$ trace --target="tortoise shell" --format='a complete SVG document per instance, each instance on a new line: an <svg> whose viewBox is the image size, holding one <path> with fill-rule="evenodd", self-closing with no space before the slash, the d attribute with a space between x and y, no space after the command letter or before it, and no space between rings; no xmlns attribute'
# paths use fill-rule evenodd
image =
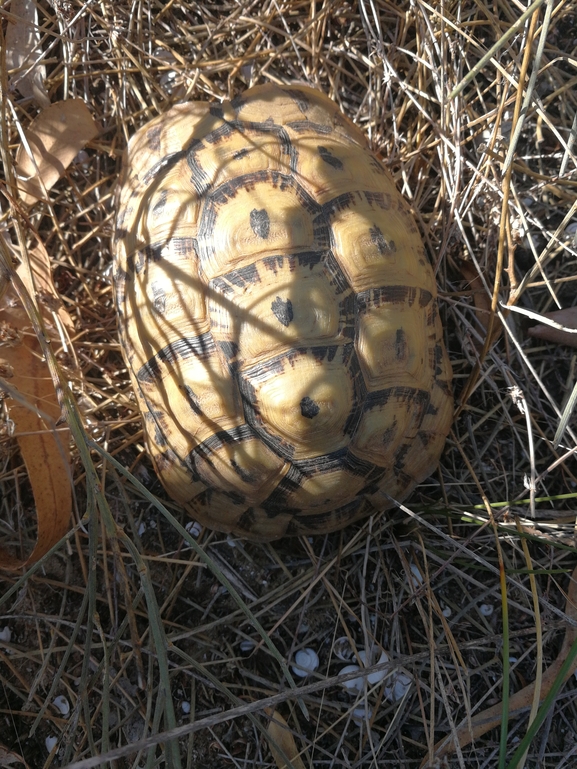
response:
<svg viewBox="0 0 577 769"><path fill-rule="evenodd" d="M452 419L451 368L443 343L434 276L410 211L359 129L323 94L311 88L267 85L253 88L227 103L181 103L143 127L130 141L125 155L114 248L116 300L121 344L142 414L149 450L164 488L197 520L210 528L263 540L289 535L328 532L392 506L391 497L401 500L436 467Z"/></svg>

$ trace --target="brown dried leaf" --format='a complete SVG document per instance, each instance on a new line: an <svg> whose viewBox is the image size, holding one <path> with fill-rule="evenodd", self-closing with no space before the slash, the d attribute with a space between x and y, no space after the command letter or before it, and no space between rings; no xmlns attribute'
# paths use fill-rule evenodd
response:
<svg viewBox="0 0 577 769"><path fill-rule="evenodd" d="M65 328L70 332L74 332L74 324L69 314L64 307L53 282L50 258L43 244L39 242L36 246L28 251L32 275L20 265L17 271L31 296L37 295L43 318L49 332L54 326L52 312L57 315Z"/></svg>
<svg viewBox="0 0 577 769"><path fill-rule="evenodd" d="M29 151L23 143L18 149L16 158L21 198L27 204L31 205L45 196L44 188L48 191L63 174L79 151L93 138L98 134L98 127L85 103L77 98L55 103L43 110L31 124L25 134Z"/></svg>
<svg viewBox="0 0 577 769"><path fill-rule="evenodd" d="M9 415L15 426L15 432L22 457L25 463L35 499L37 516L37 542L31 554L23 559L14 558L0 549L0 568L17 569L41 558L68 530L72 504L72 489L70 479L69 432L67 428L55 429L61 412L49 369L29 319L16 295L14 288L10 286L0 311L0 345L5 373L11 374L8 380L10 397L7 401ZM31 252L31 265L36 291L55 292L51 279L48 258L43 248L38 247ZM51 310L46 303L40 302L40 310L47 327L54 324ZM24 265L20 265L17 272L31 288L30 273L26 275ZM68 314L61 308L63 323L73 325Z"/></svg>
<svg viewBox="0 0 577 769"><path fill-rule="evenodd" d="M8 70L16 70L10 77L10 86L18 89L22 96L33 99L39 107L45 108L49 106L50 100L45 88L46 68L40 60L42 53L36 3L32 0L11 0L5 39L6 53L6 66Z"/></svg>
<svg viewBox="0 0 577 769"><path fill-rule="evenodd" d="M529 336L541 339L562 345L577 347L577 333L572 333L544 324L539 324L528 329ZM545 317L566 328L577 329L577 307L573 307L567 309L546 313Z"/></svg>
<svg viewBox="0 0 577 769"><path fill-rule="evenodd" d="M21 763L28 769L28 765L22 756L6 748L4 745L0 744L0 767L7 767L12 766L16 763Z"/></svg>
<svg viewBox="0 0 577 769"><path fill-rule="evenodd" d="M486 291L481 278L478 274L474 265L470 262L462 261L459 266L461 274L468 283L468 287L472 294L477 318L483 329L487 332L491 315L491 298ZM493 324L493 342L503 332L499 318L495 317Z"/></svg>
<svg viewBox="0 0 577 769"><path fill-rule="evenodd" d="M290 761L293 769L304 769L304 764L299 754L294 738L286 721L281 714L277 711L271 714L269 709L268 715L272 718L267 728L267 735L269 738L269 746L272 755L277 765L278 769L287 769L288 766L279 749L279 747Z"/></svg>

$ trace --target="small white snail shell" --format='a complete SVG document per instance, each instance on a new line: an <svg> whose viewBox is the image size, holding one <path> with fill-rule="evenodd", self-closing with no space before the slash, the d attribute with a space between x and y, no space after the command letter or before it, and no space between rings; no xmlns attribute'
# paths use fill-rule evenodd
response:
<svg viewBox="0 0 577 769"><path fill-rule="evenodd" d="M53 705L55 706L62 716L68 716L70 712L70 704L67 698L62 695L58 695L53 701Z"/></svg>
<svg viewBox="0 0 577 769"><path fill-rule="evenodd" d="M373 712L371 708L367 709L362 705L352 710L352 718L353 722L359 726L364 723L370 721Z"/></svg>
<svg viewBox="0 0 577 769"><path fill-rule="evenodd" d="M342 636L335 640L333 644L333 651L335 656L339 659L343 661L347 661L351 660L354 656L354 652L352 648L349 640L347 636Z"/></svg>
<svg viewBox="0 0 577 769"><path fill-rule="evenodd" d="M402 672L398 672L391 680L390 685L385 687L384 692L385 697L391 701L395 702L403 698L410 687L412 680L411 676Z"/></svg>
<svg viewBox="0 0 577 769"><path fill-rule="evenodd" d="M364 685L362 677L358 677L352 679L346 680L342 682L342 686L346 689L351 692L358 692L362 691ZM340 670L340 674L346 674L350 673L354 671L360 671L360 666L352 664L344 667Z"/></svg>
<svg viewBox="0 0 577 769"><path fill-rule="evenodd" d="M304 649L300 650L295 654L294 663L291 668L294 674L299 677L304 678L319 668L319 657L315 650L308 648Z"/></svg>

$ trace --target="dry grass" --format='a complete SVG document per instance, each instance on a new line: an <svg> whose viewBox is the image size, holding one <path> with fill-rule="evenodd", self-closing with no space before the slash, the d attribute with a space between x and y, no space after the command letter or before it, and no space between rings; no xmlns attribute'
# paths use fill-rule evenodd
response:
<svg viewBox="0 0 577 769"><path fill-rule="evenodd" d="M432 745L458 723L503 698L505 679L514 693L556 658L566 625L565 598L575 558L576 427L573 419L558 450L552 447L559 415L575 381L575 355L570 348L530 340L527 317L503 308L510 304L539 313L575 304L577 8L571 1L543 6L511 35L504 37L523 10L512 0L447 4L278 0L211 3L54 0L37 4L51 100L75 95L89 104L103 131L51 192L51 208L39 204L28 217L52 257L56 284L77 326L72 355L59 354L83 417L87 436L110 456L76 449L74 470L78 524L72 537L30 574L3 577L0 626L12 629L11 642L0 642L0 743L24 756L30 767L63 766L119 748L114 767L273 767L262 729L271 696L293 729L306 767L418 767ZM164 494L143 451L143 433L116 337L110 270L114 187L125 142L138 126L179 100L231 97L247 86L267 81L303 81L324 89L366 132L413 206L437 275L459 410L439 471L412 496L407 508L324 538L256 545L204 531L198 541L288 662L304 646L317 649L321 667L303 683L299 705L270 649L227 589L162 511L113 467L112 456L159 498L182 526L187 521ZM530 745L525 767L577 766L577 697L571 676ZM0 443L1 537L24 548L34 537L33 502L15 442L5 432ZM345 664L336 657L335 640L344 637L357 649L385 649L393 662L390 678L354 696L334 679ZM495 729L447 760L447 767L505 767L528 729L528 712L509 723L508 740L499 759L500 729ZM12 91L13 113L6 109L12 149L18 144L16 120L26 129L38 108ZM402 669L411 679L405 696L394 701L387 689ZM55 695L66 695L73 709L66 719L52 705ZM4 237L14 238L8 203L2 199ZM154 736L182 726L178 744ZM134 741L151 735L153 746L135 751ZM59 739L49 758L44 741L49 734ZM108 505L96 494L94 480L101 482ZM499 581L500 561L506 575L506 592ZM452 89L472 73L457 96ZM480 60L501 39L491 59Z"/></svg>

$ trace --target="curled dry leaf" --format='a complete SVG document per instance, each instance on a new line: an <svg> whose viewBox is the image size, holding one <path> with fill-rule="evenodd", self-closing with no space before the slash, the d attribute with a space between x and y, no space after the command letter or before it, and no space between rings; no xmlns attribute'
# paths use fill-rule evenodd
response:
<svg viewBox="0 0 577 769"><path fill-rule="evenodd" d="M577 333L572 333L556 327L544 324L539 324L528 329L529 336L541 339L562 345L577 347ZM544 317L565 328L577 330L577 307L573 307L567 309L546 313Z"/></svg>
<svg viewBox="0 0 577 769"><path fill-rule="evenodd" d="M278 769L288 769L291 765L293 769L304 769L304 764L299 754L294 738L286 721L280 713L269 708L266 713L271 719L267 728L267 736L269 739L269 747ZM287 765L286 761L282 753L289 759L290 765Z"/></svg>
<svg viewBox="0 0 577 769"><path fill-rule="evenodd" d="M486 291L481 278L478 274L474 265L470 262L462 261L459 266L461 274L468 284L468 288L472 293L477 319L483 328L485 332L487 332L491 315L491 298ZM502 332L501 322L498 317L494 317L492 329L493 341L497 339Z"/></svg>
<svg viewBox="0 0 577 769"><path fill-rule="evenodd" d="M4 745L0 744L0 767L11 767L19 763L24 765L28 769L28 765L22 756L6 748Z"/></svg>
<svg viewBox="0 0 577 769"><path fill-rule="evenodd" d="M31 205L44 196L62 175L79 151L93 138L98 134L98 127L85 103L78 99L70 99L53 104L42 111L25 132L27 148L23 142L18 148L16 162L19 178L18 183L22 200L27 204Z"/></svg>
<svg viewBox="0 0 577 769"><path fill-rule="evenodd" d="M41 558L67 531L70 519L72 500L69 463L69 430L64 427L55 428L61 412L51 375L28 316L16 294L14 287L10 286L0 306L0 349L9 395L7 402L9 416L15 426L15 433L22 457L25 463L35 499L37 515L37 542L31 554L23 559L15 558L0 549L0 568L17 569ZM49 338L58 340L63 326L72 329L73 323L61 305L56 311L53 302L42 301L44 296L57 296L51 279L49 259L44 247L39 246L30 252L30 272L22 263L16 271L31 295L39 298L38 304ZM56 312L60 319L60 325L53 319Z"/></svg>
<svg viewBox="0 0 577 769"><path fill-rule="evenodd" d="M38 21L37 6L35 0L12 0L10 4L10 12L7 16L8 20L5 38L6 54L6 68L13 71L9 79L10 86L17 89L24 97L33 99L40 108L48 107L50 103L49 97L45 87L46 69L41 60L42 50Z"/></svg>

